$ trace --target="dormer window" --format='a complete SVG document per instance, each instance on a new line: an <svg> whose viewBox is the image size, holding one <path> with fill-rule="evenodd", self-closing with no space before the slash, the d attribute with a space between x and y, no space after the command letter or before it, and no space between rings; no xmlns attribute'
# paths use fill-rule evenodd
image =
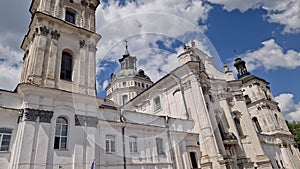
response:
<svg viewBox="0 0 300 169"><path fill-rule="evenodd" d="M65 22L66 21L70 23L75 24L75 12L69 11L71 10L66 10L65 18Z"/></svg>

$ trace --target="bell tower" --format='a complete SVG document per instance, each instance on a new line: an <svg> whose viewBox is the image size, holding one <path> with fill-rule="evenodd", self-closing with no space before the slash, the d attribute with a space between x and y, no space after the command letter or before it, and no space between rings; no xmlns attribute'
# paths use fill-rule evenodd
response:
<svg viewBox="0 0 300 169"><path fill-rule="evenodd" d="M25 52L23 69L21 75L20 83L28 83L42 87L54 88L71 92L96 96L95 86L96 82L96 46L101 37L95 31L95 11L100 2L97 0L33 0L30 9L32 16L32 20L29 26L29 30L22 43L21 47Z"/></svg>
<svg viewBox="0 0 300 169"><path fill-rule="evenodd" d="M246 62L240 58L236 58L235 61L234 65L236 68L238 72L237 77L240 78L246 75L250 75L250 72L248 72L246 66Z"/></svg>

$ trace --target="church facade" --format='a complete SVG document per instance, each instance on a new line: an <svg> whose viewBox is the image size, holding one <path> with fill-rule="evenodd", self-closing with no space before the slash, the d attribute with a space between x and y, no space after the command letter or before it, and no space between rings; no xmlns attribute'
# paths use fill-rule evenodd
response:
<svg viewBox="0 0 300 169"><path fill-rule="evenodd" d="M106 87L107 94L106 98L96 98L96 46L102 35L95 33L95 11L99 4L99 0L33 0L30 9L32 17L28 32L23 41L21 46L24 51L24 62L20 82L14 91L0 90L0 168L17 169L187 169L195 168L210 169L281 169L300 169L300 154L296 143L286 124L277 102L275 101L267 81L248 72L245 61L237 57L234 64L238 72L236 80L232 72L225 64L223 72L217 70L212 63L212 58L198 48L193 41L190 46L184 46L184 52L177 57L180 66L153 84L150 78L143 70L138 70L136 63L137 57L131 55L127 46L124 55L119 60L122 69L111 76L110 84Z"/></svg>

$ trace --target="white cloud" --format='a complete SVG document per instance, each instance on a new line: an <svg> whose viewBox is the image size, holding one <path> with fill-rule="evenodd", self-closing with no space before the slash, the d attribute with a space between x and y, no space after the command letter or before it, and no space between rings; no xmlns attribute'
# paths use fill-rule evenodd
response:
<svg viewBox="0 0 300 169"><path fill-rule="evenodd" d="M284 1L284 3L280 4L279 4L274 8L270 10L267 8L265 8L269 11L267 15L267 20L272 23L276 23L280 24L284 26L284 28L283 32L286 33L299 33L300 31L300 2L293 1L289 2Z"/></svg>
<svg viewBox="0 0 300 169"><path fill-rule="evenodd" d="M285 118L286 119L290 121L300 121L300 102L296 103L295 103L293 99L294 99L294 95L292 94L287 93L283 93L276 97L275 96L275 100L279 103L279 106Z"/></svg>
<svg viewBox="0 0 300 169"><path fill-rule="evenodd" d="M102 90L104 91L106 87L107 87L109 83L108 80L105 80L102 85Z"/></svg>
<svg viewBox="0 0 300 169"><path fill-rule="evenodd" d="M231 10L237 9L241 11L242 12L244 12L250 9L255 9L261 7L262 3L262 0L207 0L212 3L217 4L223 5L223 8L228 11L233 11Z"/></svg>
<svg viewBox="0 0 300 169"><path fill-rule="evenodd" d="M247 62L247 67L249 71L260 68L264 68L266 70L270 70L280 68L294 69L300 66L300 52L293 50L289 50L285 52L283 51L282 47L278 45L274 39L272 39L262 42L262 47L256 50L252 51L248 51L244 54L240 56Z"/></svg>
<svg viewBox="0 0 300 169"><path fill-rule="evenodd" d="M103 59L112 59L106 55L108 51L126 39L138 36L142 37L138 43L135 41L130 41L132 51L138 51L143 45L143 48L148 47L152 44L148 41L154 42L164 37L178 38L188 32L193 32L206 31L206 25L199 26L198 21L206 22L208 14L212 7L204 3L200 0L191 1L189 0L165 0L167 1L155 0L151 1L145 0L141 0L136 2L132 1L130 2L126 1L126 5L120 7L117 1L112 1L112 0L107 3L101 2L102 8L97 10L97 32L103 35L103 37L98 45L99 52L98 53L98 58ZM150 36L152 38L146 38Z"/></svg>
<svg viewBox="0 0 300 169"><path fill-rule="evenodd" d="M277 23L283 25L284 27L283 33L299 33L300 31L300 1L298 0L244 0L208 0L209 2L217 4L223 5L224 9L228 11L233 11L231 10L237 9L241 11L242 12L244 12L250 9L254 9L261 8L267 11L267 13L265 17L267 21L273 23Z"/></svg>
<svg viewBox="0 0 300 169"><path fill-rule="evenodd" d="M97 55L98 62L105 60L116 61L124 55L125 46L124 41L126 38L129 42L129 48L130 54L136 56L138 60L138 69L145 69L145 73L149 75L154 82L164 75L168 73L178 65L177 58L177 50L173 53L167 50L162 50L157 43L158 41L162 41L167 49L172 49L174 42L179 41L187 43L197 36L188 36L193 35L200 34L198 41L205 36L202 32L207 29L206 25L199 25L199 23L205 23L208 17L208 14L212 7L201 0L196 0L192 1L188 0L154 0L150 1L146 0L132 1L126 1L125 6L120 6L118 2L113 0L109 0L108 3L102 2L100 8L97 12L97 32L103 36L97 46L98 50ZM102 67L97 73L104 71Z"/></svg>
<svg viewBox="0 0 300 169"><path fill-rule="evenodd" d="M3 89L10 90L14 90L16 86L19 81L22 65L22 52L18 51L15 51L9 47L4 47L1 43L0 46L0 83L0 88Z"/></svg>

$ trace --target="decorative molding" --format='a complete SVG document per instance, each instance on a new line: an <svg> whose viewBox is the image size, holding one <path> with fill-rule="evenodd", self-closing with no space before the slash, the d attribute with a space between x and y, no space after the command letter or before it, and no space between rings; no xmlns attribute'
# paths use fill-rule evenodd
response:
<svg viewBox="0 0 300 169"><path fill-rule="evenodd" d="M210 87L206 86L202 86L202 91L204 95L206 94L210 94Z"/></svg>
<svg viewBox="0 0 300 169"><path fill-rule="evenodd" d="M84 116L82 115L75 115L75 126L84 126L85 120L84 121Z"/></svg>
<svg viewBox="0 0 300 169"><path fill-rule="evenodd" d="M80 48L82 48L86 45L85 40L80 40L79 42Z"/></svg>
<svg viewBox="0 0 300 169"><path fill-rule="evenodd" d="M89 8L95 11L96 10L96 6L93 4L91 2L88 6Z"/></svg>
<svg viewBox="0 0 300 169"><path fill-rule="evenodd" d="M186 90L189 88L191 88L191 81L190 80L184 83L183 84L183 89Z"/></svg>
<svg viewBox="0 0 300 169"><path fill-rule="evenodd" d="M75 126L85 126L85 123L87 127L97 127L98 123L98 118L93 116L77 115L75 115Z"/></svg>
<svg viewBox="0 0 300 169"><path fill-rule="evenodd" d="M52 116L53 118L53 111L50 111L35 109L26 108L22 111L24 112L21 112L20 116L22 117L24 116L23 120L26 121L31 121L35 122L37 121L37 117L39 117L39 122L44 123L50 123L51 121Z"/></svg>
<svg viewBox="0 0 300 169"><path fill-rule="evenodd" d="M233 97L227 97L226 99L227 103L231 106L234 106L233 101Z"/></svg>
<svg viewBox="0 0 300 169"><path fill-rule="evenodd" d="M49 29L45 26L39 28L40 30L41 35L45 36L49 33Z"/></svg>
<svg viewBox="0 0 300 169"><path fill-rule="evenodd" d="M85 0L81 0L81 5L85 7L89 6L88 5L88 2Z"/></svg>
<svg viewBox="0 0 300 169"><path fill-rule="evenodd" d="M238 95L234 95L237 101L244 101L244 96L241 94L236 94Z"/></svg>
<svg viewBox="0 0 300 169"><path fill-rule="evenodd" d="M97 117L87 116L87 127L97 127L98 123L98 118Z"/></svg>
<svg viewBox="0 0 300 169"><path fill-rule="evenodd" d="M37 120L37 116L38 118L39 111L34 109L25 108L23 113L24 119L24 121L31 121L36 122Z"/></svg>
<svg viewBox="0 0 300 169"><path fill-rule="evenodd" d="M51 32L52 39L58 40L59 36L60 38L60 33L56 30L52 31Z"/></svg>
<svg viewBox="0 0 300 169"><path fill-rule="evenodd" d="M95 52L97 51L96 45L92 44L88 44L90 45L88 46L90 51Z"/></svg>
<svg viewBox="0 0 300 169"><path fill-rule="evenodd" d="M259 111L263 109L268 109L272 110L272 107L268 104L267 103L263 104L257 105L257 110L259 110Z"/></svg>
<svg viewBox="0 0 300 169"><path fill-rule="evenodd" d="M52 116L53 118L53 112L51 111L40 110L39 115L39 122L44 123L50 123L51 121Z"/></svg>

